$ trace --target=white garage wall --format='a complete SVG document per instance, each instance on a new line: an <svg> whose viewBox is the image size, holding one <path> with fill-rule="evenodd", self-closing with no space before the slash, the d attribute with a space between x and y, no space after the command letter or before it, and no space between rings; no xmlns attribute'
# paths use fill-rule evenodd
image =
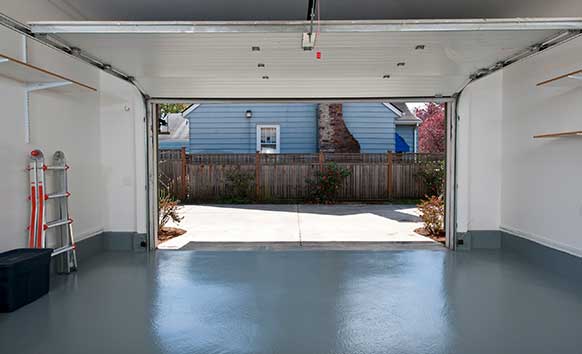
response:
<svg viewBox="0 0 582 354"><path fill-rule="evenodd" d="M579 182L582 177L582 138L532 139L533 135L582 129L582 88L573 89L535 86L538 82L582 68L579 59L582 55L582 39L576 39L512 65L501 71L472 83L462 93L459 105L458 138L458 231L500 230L582 257L582 236L580 229L582 218L582 189Z"/></svg>
<svg viewBox="0 0 582 354"><path fill-rule="evenodd" d="M553 139L532 139L532 135L582 129L582 89L566 89L535 86L538 82L582 68L582 39L577 39L506 68L503 79L503 144L501 228L538 242L582 257L582 234L580 227L582 220L582 137Z"/></svg>
<svg viewBox="0 0 582 354"><path fill-rule="evenodd" d="M27 199L28 193L28 176L25 169L29 152L37 148L42 150L46 156L47 163L51 162L52 154L57 150L64 151L71 166L69 183L72 195L70 199L71 214L75 221L74 226L80 240L93 235L103 230L100 155L99 98L97 94L90 93L71 96L48 91L37 91L30 95L30 145L24 142L24 126L25 90L23 85L6 79L0 79L0 105L3 111L3 127L0 131L0 162L4 183L0 183L0 193L3 198L5 207L0 215L0 223L4 231L0 243L0 250L26 246L29 205ZM89 72L96 80L99 74L94 70L85 73L86 78ZM49 234L49 247L54 237ZM35 59L41 54L37 52ZM46 57L52 56L47 52ZM52 187L49 179L48 186Z"/></svg>
<svg viewBox="0 0 582 354"><path fill-rule="evenodd" d="M457 230L461 232L487 230L498 230L500 223L501 163L502 152L501 145L502 99L502 89L503 71L494 74L474 82L463 91L459 103L459 108L457 158L458 203Z"/></svg>
<svg viewBox="0 0 582 354"><path fill-rule="evenodd" d="M71 195L69 202L70 213L75 221L74 226L78 240L94 235L102 231L103 227L102 191L104 187L102 177L100 147L99 104L98 95L94 93L88 93L70 96L48 91L40 91L31 95L30 113L31 131L31 144L25 145L22 140L15 142L22 144L26 153L33 148L39 148L45 153L45 164L52 164L52 154L58 150L63 151L71 168L68 175ZM50 178L47 172L47 190L54 191ZM22 115L14 115L12 119L22 122ZM24 183L28 179L25 173L21 178ZM16 129L23 131L22 123ZM53 220L56 216L50 217L46 215L48 219ZM28 215L28 211L23 214Z"/></svg>
<svg viewBox="0 0 582 354"><path fill-rule="evenodd" d="M138 91L133 86L110 75L102 72L100 76L101 154L104 181L108 193L104 196L105 202L105 231L124 231L146 233L146 217L145 142L144 138L145 132L145 111L142 98Z"/></svg>
<svg viewBox="0 0 582 354"><path fill-rule="evenodd" d="M59 73L97 88L99 92L70 95L48 91L32 92L30 102L31 144L24 144L24 131L25 88L22 84L0 77L0 106L2 110L2 128L0 132L0 162L2 177L0 188L4 206L0 215L0 224L3 230L0 240L0 251L25 246L27 237L26 227L29 221L28 178L25 169L29 152L36 148L43 150L49 162L55 150L64 150L71 167L69 181L71 194L70 208L78 241L104 231L145 232L145 163L143 117L143 105L137 91L127 83L103 73L92 67L38 43L29 43L28 57L30 62L40 66L49 67ZM22 54L22 36L14 32L2 30L0 34L2 41L1 53Z"/></svg>

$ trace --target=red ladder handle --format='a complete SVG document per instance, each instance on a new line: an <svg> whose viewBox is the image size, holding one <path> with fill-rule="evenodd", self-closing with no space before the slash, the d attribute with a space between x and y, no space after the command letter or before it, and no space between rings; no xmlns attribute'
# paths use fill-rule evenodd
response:
<svg viewBox="0 0 582 354"><path fill-rule="evenodd" d="M37 223L38 227L37 228L37 232L36 247L38 248L42 248L42 233L44 229L43 217L44 217L43 213L44 205L44 201L40 198L38 207L39 211ZM43 196L43 187L42 183L39 183L39 195Z"/></svg>
<svg viewBox="0 0 582 354"><path fill-rule="evenodd" d="M35 218L36 210L36 189L34 185L34 183L31 187L31 214L30 218L29 235L29 248L34 248L34 243L35 235L34 226L36 222Z"/></svg>

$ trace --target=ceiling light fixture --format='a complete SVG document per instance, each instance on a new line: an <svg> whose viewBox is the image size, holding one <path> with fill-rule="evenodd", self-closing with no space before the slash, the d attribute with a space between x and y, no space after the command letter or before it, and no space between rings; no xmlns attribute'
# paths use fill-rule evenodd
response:
<svg viewBox="0 0 582 354"><path fill-rule="evenodd" d="M386 74L385 74L381 77L384 79L389 79L390 77L390 75Z"/></svg>
<svg viewBox="0 0 582 354"><path fill-rule="evenodd" d="M262 77L263 80L268 80L269 78L269 76L265 76L267 75L263 76Z"/></svg>
<svg viewBox="0 0 582 354"><path fill-rule="evenodd" d="M251 49L253 51L259 51L261 50L259 46L252 46Z"/></svg>
<svg viewBox="0 0 582 354"><path fill-rule="evenodd" d="M425 45L423 44L419 44L421 45L416 45L415 48L415 50L423 50L425 49Z"/></svg>
<svg viewBox="0 0 582 354"><path fill-rule="evenodd" d="M259 63L258 62L257 67L262 68L266 67L265 66L265 64L263 63Z"/></svg>
<svg viewBox="0 0 582 354"><path fill-rule="evenodd" d="M403 67L407 64L404 62L399 62L398 64L397 62L397 67Z"/></svg>

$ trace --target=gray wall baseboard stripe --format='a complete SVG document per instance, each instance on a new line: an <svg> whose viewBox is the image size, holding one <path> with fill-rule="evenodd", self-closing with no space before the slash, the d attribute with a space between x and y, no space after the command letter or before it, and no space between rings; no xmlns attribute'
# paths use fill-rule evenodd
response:
<svg viewBox="0 0 582 354"><path fill-rule="evenodd" d="M501 232L497 230L470 230L466 232L461 232L457 233L457 240L462 240L462 245L457 244L457 249L460 250L483 249L501 249Z"/></svg>
<svg viewBox="0 0 582 354"><path fill-rule="evenodd" d="M502 237L501 243L503 251L509 251L518 254L532 263L540 266L546 269L578 280L582 279L582 258L566 253L510 233L501 231Z"/></svg>
<svg viewBox="0 0 582 354"><path fill-rule="evenodd" d="M131 251L133 248L133 238L134 232L104 232L103 234L105 245L105 250L110 251Z"/></svg>
<svg viewBox="0 0 582 354"><path fill-rule="evenodd" d="M139 252L148 250L145 246L146 238L146 234L137 233L133 232L104 232L103 234L105 247L104 247L106 251L134 251Z"/></svg>
<svg viewBox="0 0 582 354"><path fill-rule="evenodd" d="M497 230L470 230L471 240L471 248L480 249L501 249L501 232Z"/></svg>
<svg viewBox="0 0 582 354"><path fill-rule="evenodd" d="M148 249L143 246L146 241L146 234L142 234L131 232L103 232L76 242L77 260L80 268L85 261L106 251L125 251L144 252ZM56 256L51 263L51 273L56 274L57 261L59 256Z"/></svg>
<svg viewBox="0 0 582 354"><path fill-rule="evenodd" d="M456 250L461 251L467 251L471 250L470 236L470 232L457 232L456 235L456 240L457 244L456 246Z"/></svg>
<svg viewBox="0 0 582 354"><path fill-rule="evenodd" d="M103 236L102 232L92 236L75 242L76 248L77 262L79 267L82 267L83 263L89 259L105 251L105 245ZM54 257L51 261L50 268L51 275L54 276L58 274L58 265L61 260L60 258L65 254Z"/></svg>
<svg viewBox="0 0 582 354"><path fill-rule="evenodd" d="M145 233L134 233L133 238L133 251L136 252L146 252L147 250L147 234Z"/></svg>
<svg viewBox="0 0 582 354"><path fill-rule="evenodd" d="M81 263L87 259L92 257L98 254L103 252L105 249L103 234L104 233L100 233L85 239L76 242L77 261Z"/></svg>

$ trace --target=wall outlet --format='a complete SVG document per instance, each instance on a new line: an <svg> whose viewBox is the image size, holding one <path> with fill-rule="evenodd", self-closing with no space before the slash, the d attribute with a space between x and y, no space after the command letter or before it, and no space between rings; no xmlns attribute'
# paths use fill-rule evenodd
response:
<svg viewBox="0 0 582 354"><path fill-rule="evenodd" d="M147 234L134 234L133 239L133 251L137 251L137 252L141 251L145 251L147 246L146 235Z"/></svg>

